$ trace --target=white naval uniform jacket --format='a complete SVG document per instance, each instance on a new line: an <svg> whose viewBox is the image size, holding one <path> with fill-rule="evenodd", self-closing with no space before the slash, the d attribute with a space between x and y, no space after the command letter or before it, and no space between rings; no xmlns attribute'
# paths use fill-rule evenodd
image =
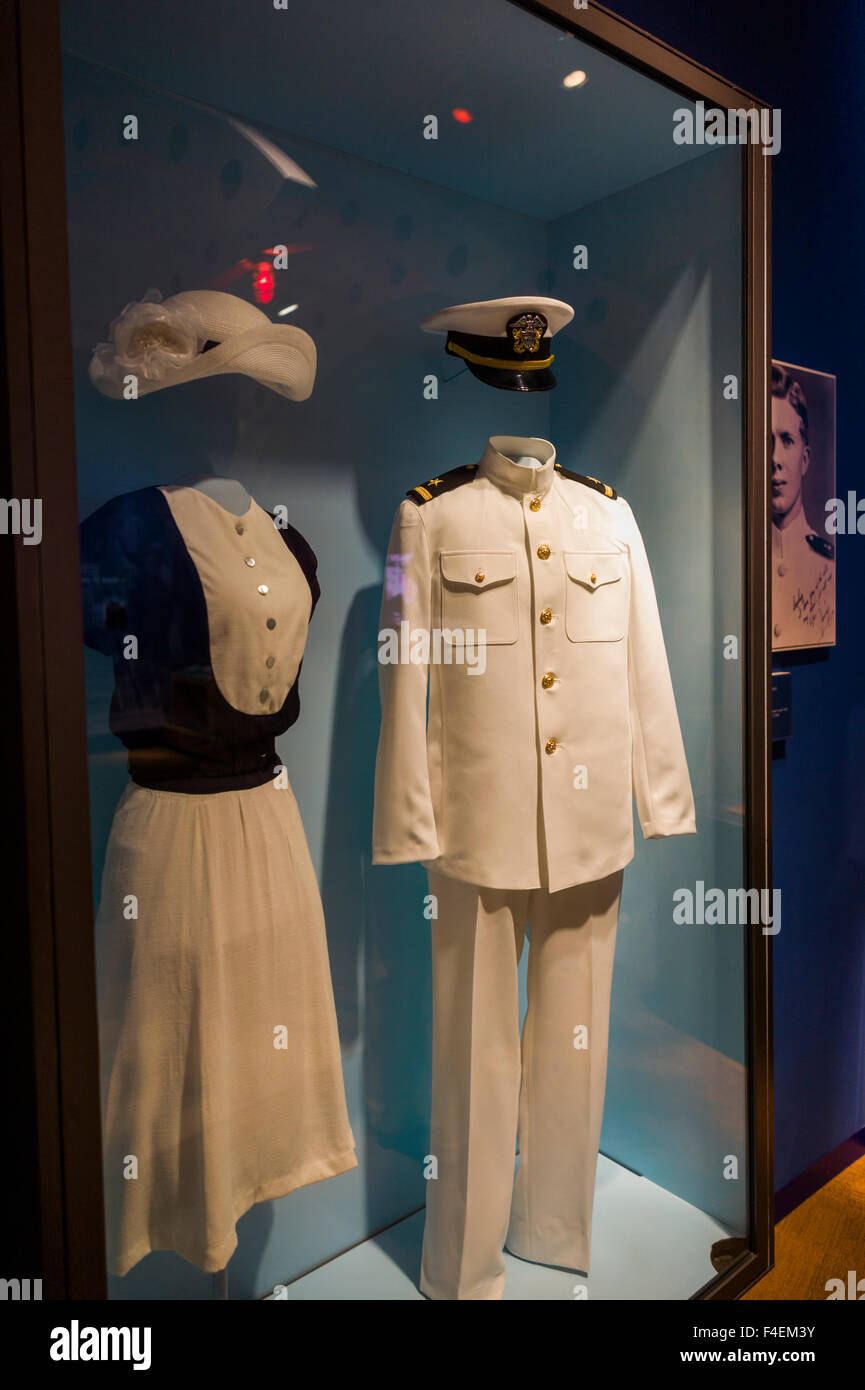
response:
<svg viewBox="0 0 865 1390"><path fill-rule="evenodd" d="M627 502L558 472L552 443L494 436L475 469L460 470L461 483L429 481L414 495L431 499L401 503L389 543L379 638L382 720L376 765L373 864L419 861L453 878L500 889L561 889L607 876L630 862L634 852L632 797L646 838L695 833L694 804L650 568L637 524ZM483 634L483 675L430 646L431 661L382 662L384 633L434 631L477 630ZM503 452L527 453L543 460L536 470L516 463Z"/></svg>

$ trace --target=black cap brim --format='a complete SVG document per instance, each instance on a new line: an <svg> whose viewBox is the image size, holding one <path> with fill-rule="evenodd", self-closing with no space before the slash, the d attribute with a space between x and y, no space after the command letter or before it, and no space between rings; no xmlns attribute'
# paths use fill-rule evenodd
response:
<svg viewBox="0 0 865 1390"><path fill-rule="evenodd" d="M552 368L533 369L528 370L493 368L473 363L467 362L468 369L479 379L486 384L499 389L522 392L535 392L553 389L557 383Z"/></svg>

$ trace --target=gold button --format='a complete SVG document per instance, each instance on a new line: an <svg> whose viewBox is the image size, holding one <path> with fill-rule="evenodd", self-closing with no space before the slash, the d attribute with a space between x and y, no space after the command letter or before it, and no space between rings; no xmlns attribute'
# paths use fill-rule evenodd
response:
<svg viewBox="0 0 865 1390"><path fill-rule="evenodd" d="M485 578L485 573L480 570L475 573L475 581L478 583L482 583Z"/></svg>
<svg viewBox="0 0 865 1390"><path fill-rule="evenodd" d="M235 529L238 535L243 535L245 530L244 524L239 522L235 524Z"/></svg>
<svg viewBox="0 0 865 1390"><path fill-rule="evenodd" d="M534 512L540 511L541 506L541 499L538 497L533 497L529 504L530 509Z"/></svg>
<svg viewBox="0 0 865 1390"><path fill-rule="evenodd" d="M541 684L544 689L549 689L553 686L555 678L554 673L551 672L547 672L543 675Z"/></svg>
<svg viewBox="0 0 865 1390"><path fill-rule="evenodd" d="M590 576L590 582L594 584L597 582L597 577L596 573L592 572Z"/></svg>
<svg viewBox="0 0 865 1390"><path fill-rule="evenodd" d="M555 752L557 748L557 741L554 737L547 739L545 746L545 751L547 754L551 754Z"/></svg>
<svg viewBox="0 0 865 1390"><path fill-rule="evenodd" d="M540 613L539 617L542 625L546 625L550 623L552 619L552 612L549 608L545 608Z"/></svg>
<svg viewBox="0 0 865 1390"><path fill-rule="evenodd" d="M256 587L260 595L266 595L269 591L269 586L265 584L262 584Z"/></svg>
<svg viewBox="0 0 865 1390"><path fill-rule="evenodd" d="M550 547L544 544L539 547L537 551L537 554L540 559L545 560L549 559L551 554Z"/></svg>
<svg viewBox="0 0 865 1390"><path fill-rule="evenodd" d="M259 698L261 703L265 703L269 697L269 692L267 689L263 689L260 691Z"/></svg>
<svg viewBox="0 0 865 1390"><path fill-rule="evenodd" d="M275 657L271 655L267 657L266 662L266 666L271 669L275 663Z"/></svg>
<svg viewBox="0 0 865 1390"><path fill-rule="evenodd" d="M245 559L245 564L249 567L254 567L256 563L255 558L248 555Z"/></svg>

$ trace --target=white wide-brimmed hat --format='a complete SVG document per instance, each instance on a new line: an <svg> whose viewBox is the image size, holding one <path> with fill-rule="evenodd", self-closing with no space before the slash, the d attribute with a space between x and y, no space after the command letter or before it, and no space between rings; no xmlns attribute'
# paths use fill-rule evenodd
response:
<svg viewBox="0 0 865 1390"><path fill-rule="evenodd" d="M158 290L149 289L142 300L128 304L110 326L110 342L97 344L88 367L91 381L103 394L119 400L128 394L127 378L136 377L136 394L140 396L178 384L219 374L236 373L246 375L289 399L300 401L310 397L315 379L317 354L313 338L295 325L273 323L260 309L247 301L221 291L201 290L183 292L163 300Z"/></svg>

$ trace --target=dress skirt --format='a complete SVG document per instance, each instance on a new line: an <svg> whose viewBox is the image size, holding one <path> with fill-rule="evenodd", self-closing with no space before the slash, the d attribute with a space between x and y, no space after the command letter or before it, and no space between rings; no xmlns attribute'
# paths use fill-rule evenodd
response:
<svg viewBox="0 0 865 1390"><path fill-rule="evenodd" d="M127 785L115 813L106 856L97 924L104 1157L109 1270L121 1276L152 1250L171 1249L206 1272L223 1269L237 1246L235 1222L249 1207L353 1168L357 1161L345 1103L341 1059L320 895L294 793L272 781L257 788L194 795Z"/></svg>

